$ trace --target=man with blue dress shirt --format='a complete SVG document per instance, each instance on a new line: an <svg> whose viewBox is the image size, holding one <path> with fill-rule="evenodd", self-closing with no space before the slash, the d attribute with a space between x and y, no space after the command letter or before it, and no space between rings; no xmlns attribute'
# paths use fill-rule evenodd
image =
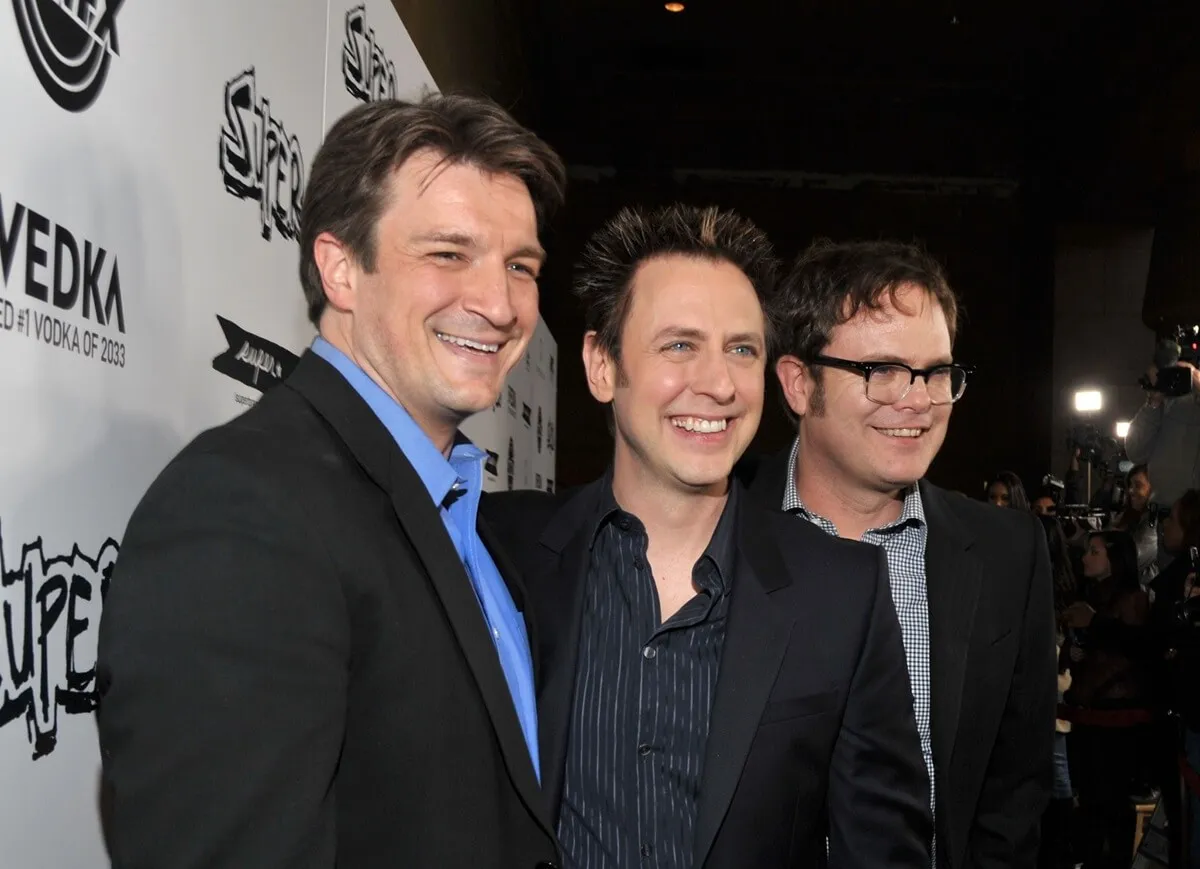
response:
<svg viewBox="0 0 1200 869"><path fill-rule="evenodd" d="M484 454L457 431L465 417L491 406L536 328L541 225L562 197L565 171L555 152L490 101L434 94L415 103L381 101L355 109L333 126L314 162L302 214L300 275L310 318L320 333L285 381L242 417L198 436L157 478L131 519L105 602L99 647L100 728L108 841L116 869L454 867L552 869L560 857L541 790L532 656L524 595L514 571L478 517Z"/></svg>

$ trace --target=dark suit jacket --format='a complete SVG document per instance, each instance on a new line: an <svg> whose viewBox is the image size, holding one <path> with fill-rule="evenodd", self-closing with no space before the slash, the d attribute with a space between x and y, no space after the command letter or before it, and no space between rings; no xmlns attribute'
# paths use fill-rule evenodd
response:
<svg viewBox="0 0 1200 869"><path fill-rule="evenodd" d="M1053 723L1056 706L1056 673L1051 574L1044 532L1034 515L966 499L921 481L920 489L928 525L926 575L931 639L932 741L936 782L936 817L938 865L944 869L1023 869L1036 866L1040 821L1052 788ZM743 459L736 472L763 505L782 509L789 450L758 462Z"/></svg>
<svg viewBox="0 0 1200 869"><path fill-rule="evenodd" d="M159 476L132 517L107 597L99 635L100 733L104 782L112 806L108 832L115 869L354 869L411 867L529 869L557 859L557 846L507 685L472 586L428 492L382 423L332 365L308 352L289 379L242 417L198 437ZM488 544L521 609L524 595L501 551Z"/></svg>
<svg viewBox="0 0 1200 869"><path fill-rule="evenodd" d="M765 510L742 496L737 525L737 557L724 649L711 716L696 834L695 868L732 869L825 866L826 813L830 820L830 865L842 869L929 868L928 784L917 736L899 626L890 597L884 554L875 547L834 539L781 513ZM486 496L483 510L524 574L540 641L539 704L544 787L556 813L560 803L592 529L603 480L556 497L528 491Z"/></svg>

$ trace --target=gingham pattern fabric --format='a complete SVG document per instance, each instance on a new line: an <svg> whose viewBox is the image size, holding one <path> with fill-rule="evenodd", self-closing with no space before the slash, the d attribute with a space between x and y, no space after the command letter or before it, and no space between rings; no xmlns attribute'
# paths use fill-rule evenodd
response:
<svg viewBox="0 0 1200 869"><path fill-rule="evenodd" d="M914 703L914 712L922 751L930 782L931 811L936 812L935 783L931 737L931 687L929 623L925 569L927 528L922 501L917 486L913 486L906 494L901 515L894 523L865 532L863 542L881 546L886 552L893 601L901 628ZM783 509L806 519L831 535L839 536L834 523L804 508L796 488L796 462L799 444L798 439L793 444L789 459ZM931 850L936 866L936 836L931 844Z"/></svg>

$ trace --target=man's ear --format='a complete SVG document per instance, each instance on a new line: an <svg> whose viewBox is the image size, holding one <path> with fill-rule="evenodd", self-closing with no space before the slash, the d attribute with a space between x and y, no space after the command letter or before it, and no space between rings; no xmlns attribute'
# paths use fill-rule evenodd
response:
<svg viewBox="0 0 1200 869"><path fill-rule="evenodd" d="M591 330L585 333L582 350L582 358L589 388L596 401L607 404L613 400L617 378L617 363L599 343L596 330Z"/></svg>
<svg viewBox="0 0 1200 869"><path fill-rule="evenodd" d="M795 355L784 355L776 361L775 371L788 406L799 417L803 417L810 410L812 397L816 384L810 373L810 368Z"/></svg>
<svg viewBox="0 0 1200 869"><path fill-rule="evenodd" d="M314 242L313 249L314 260L321 277L327 301L330 307L340 312L353 312L356 300L356 278L357 272L352 254L344 244L329 232L319 234Z"/></svg>

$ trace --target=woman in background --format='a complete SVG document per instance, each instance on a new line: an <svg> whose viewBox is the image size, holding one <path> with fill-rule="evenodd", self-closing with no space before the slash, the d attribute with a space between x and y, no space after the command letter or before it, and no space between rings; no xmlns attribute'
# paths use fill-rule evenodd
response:
<svg viewBox="0 0 1200 869"><path fill-rule="evenodd" d="M1030 511L1030 503L1023 484L1018 476L1010 471L999 471L986 486L986 500L997 506L1008 507L1024 511Z"/></svg>

